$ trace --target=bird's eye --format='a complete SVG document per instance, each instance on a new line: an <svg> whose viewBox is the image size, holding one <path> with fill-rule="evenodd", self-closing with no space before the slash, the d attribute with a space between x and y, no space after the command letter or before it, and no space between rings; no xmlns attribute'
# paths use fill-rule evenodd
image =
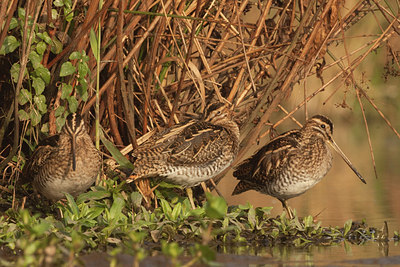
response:
<svg viewBox="0 0 400 267"><path fill-rule="evenodd" d="M320 127L324 129L326 128L324 127L326 127L323 123Z"/></svg>

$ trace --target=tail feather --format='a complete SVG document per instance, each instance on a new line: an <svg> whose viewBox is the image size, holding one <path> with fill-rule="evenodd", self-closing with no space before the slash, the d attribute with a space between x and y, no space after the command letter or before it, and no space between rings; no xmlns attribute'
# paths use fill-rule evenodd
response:
<svg viewBox="0 0 400 267"><path fill-rule="evenodd" d="M232 191L232 195L236 195L252 189L252 188L250 184L244 181L240 181L236 186L233 192Z"/></svg>
<svg viewBox="0 0 400 267"><path fill-rule="evenodd" d="M244 161L240 164L241 165L236 166L234 172L233 171L233 176L240 180L242 180L252 176L253 169L253 165L248 159Z"/></svg>

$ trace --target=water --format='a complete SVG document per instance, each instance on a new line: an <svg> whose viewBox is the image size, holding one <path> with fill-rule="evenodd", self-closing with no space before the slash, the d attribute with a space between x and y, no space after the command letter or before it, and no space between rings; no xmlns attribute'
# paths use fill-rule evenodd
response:
<svg viewBox="0 0 400 267"><path fill-rule="evenodd" d="M296 248L284 246L258 248L257 254L251 252L247 254L242 251L240 255L257 256L252 258L245 258L249 264L274 264L278 263L284 265L288 265L293 266L297 265L301 266L310 265L336 265L334 266L345 264L370 264L373 262L384 262L392 264L400 264L400 245L393 242L389 242L385 244L376 242L368 242L362 245L353 245L347 242L343 242L333 246L310 246L306 248ZM232 254L227 254L225 260L226 261L233 258ZM220 255L219 259L221 262L224 257Z"/></svg>
<svg viewBox="0 0 400 267"><path fill-rule="evenodd" d="M296 248L284 246L266 247L253 247L248 249L229 247L219 252L216 257L216 261L223 266L252 266L256 265L271 266L354 266L366 265L371 266L382 265L386 266L395 265L400 265L400 245L393 242L384 243L372 242L368 242L362 245L353 245L347 242L343 242L333 246L310 246L306 248ZM91 266L96 267L109 266L110 256L105 253L93 253L79 258L87 267ZM168 265L169 260L159 253L154 253L154 255L146 258L140 263L140 266L163 266ZM121 254L116 256L116 260L120 266L132 266L135 258L131 255ZM179 257L179 262L183 264L187 263L193 258L187 257ZM193 266L205 266L200 264L196 264Z"/></svg>

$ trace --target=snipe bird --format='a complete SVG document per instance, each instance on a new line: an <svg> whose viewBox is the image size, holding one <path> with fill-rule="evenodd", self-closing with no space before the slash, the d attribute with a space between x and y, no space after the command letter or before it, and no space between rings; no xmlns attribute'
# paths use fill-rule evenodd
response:
<svg viewBox="0 0 400 267"><path fill-rule="evenodd" d="M328 144L335 149L363 183L367 183L337 145L332 137L333 131L333 125L330 119L321 115L315 115L307 121L301 129L293 130L284 133L270 141L269 143L260 149L251 157L245 160L237 167L233 174L239 181L231 195L235 195L252 189L272 196L280 200L289 217L293 219L293 215L287 204L287 200L300 195L314 186L325 176L332 166L332 155Z"/></svg>
<svg viewBox="0 0 400 267"><path fill-rule="evenodd" d="M67 116L65 124L60 133L49 137L45 139L40 143L23 169L23 180L32 182L34 190L48 199L55 201L59 200L65 197L65 193L69 193L73 196L77 196L87 190L95 181L100 170L101 162L101 156L99 152L95 147L85 128L84 122L80 115L73 113Z"/></svg>
<svg viewBox="0 0 400 267"><path fill-rule="evenodd" d="M190 202L194 209L194 204L192 196L191 187L195 186L216 176L230 166L237 154L239 143L239 129L236 123L232 119L232 112L227 107L220 103L215 103L207 107L205 113L201 118L189 120L166 129L156 134L144 143L139 146L133 153L135 160L133 174L128 180L136 180L146 178L153 178L157 177L162 180L175 184L180 185L187 189Z"/></svg>

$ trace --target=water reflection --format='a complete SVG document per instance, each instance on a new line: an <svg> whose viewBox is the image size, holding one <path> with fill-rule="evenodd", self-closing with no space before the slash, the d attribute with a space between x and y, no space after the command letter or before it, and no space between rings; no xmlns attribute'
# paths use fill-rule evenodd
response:
<svg viewBox="0 0 400 267"><path fill-rule="evenodd" d="M348 242L343 242L339 244L331 246L311 246L304 248L298 248L283 246L278 246L270 248L265 248L264 253L258 253L256 256L271 257L286 264L293 265L291 264L308 265L333 264L345 263L352 260L354 264L362 262L358 260L373 259L377 259L399 255L400 247L393 242L389 242L388 246L392 249L386 250L388 254L385 253L384 245L377 242L368 242L362 245L353 245ZM400 258L393 258L392 264L400 264Z"/></svg>
<svg viewBox="0 0 400 267"><path fill-rule="evenodd" d="M362 245L353 245L347 242L329 246L311 246L300 248L285 246L276 246L272 247L264 246L240 246L220 247L215 261L224 266L240 266L259 265L274 266L278 265L287 266L315 266L328 265L333 266L386 265L396 265L400 264L400 256L395 256L400 254L400 247L398 243L390 242L386 244L387 250L383 249L384 245L381 243L369 241ZM79 257L84 266L93 266L97 267L108 266L110 261L119 266L131 266L134 262L134 257L130 255L122 254L117 255L113 258L106 253L95 253ZM172 263L164 256L160 252L154 251L151 255L140 262L140 266L168 266ZM194 258L187 256L183 256L178 259L181 264L185 264ZM193 266L203 266L199 262Z"/></svg>

